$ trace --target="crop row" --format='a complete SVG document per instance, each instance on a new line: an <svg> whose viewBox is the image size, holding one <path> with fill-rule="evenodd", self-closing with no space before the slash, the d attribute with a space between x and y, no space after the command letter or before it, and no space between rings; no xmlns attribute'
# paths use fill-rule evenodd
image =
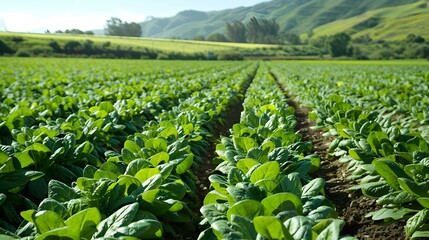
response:
<svg viewBox="0 0 429 240"><path fill-rule="evenodd" d="M105 159L93 158L94 142L105 140L82 138L84 142L76 145L76 132L58 133L53 134L51 128L59 127L64 132L63 121L53 121L61 125L50 124L32 129L28 127L25 137L18 134L12 136L12 144L2 146L1 159L1 170L0 207L4 217L0 218L1 233L14 238L23 237L41 239L48 237L69 237L73 239L137 237L160 237L165 233L175 236L174 230L168 222L190 222L196 201L195 177L188 169L196 164L194 160L200 152L204 151L211 128L224 117L230 104L238 100L251 79L255 66L236 74L229 71L222 75L215 75L210 81L210 74L205 78L210 86L192 94L177 106L156 116L157 121L150 121L143 127L143 131L127 135L121 152L111 150L104 153ZM100 114L99 119L107 120L111 114L106 108L116 111L117 105L106 101L99 104L94 114ZM10 222L21 222L17 211L30 209L19 214L26 220L16 229ZM105 126L91 131L97 134L104 131ZM7 152L18 149L15 145L22 145L21 152ZM72 121L69 127L76 127L75 123L80 121ZM34 134L26 140L28 133Z"/></svg>
<svg viewBox="0 0 429 240"><path fill-rule="evenodd" d="M326 73L320 83L318 77L306 75L310 70L297 73L294 67L276 65L274 71L284 85L301 99L305 99L314 110L313 117L317 119L317 123L335 137L329 148L334 155L341 156L340 162L346 163L351 174L349 178L359 181L358 185L351 187L350 190L361 190L364 195L370 198L376 199L381 209L366 215L374 220L389 223L402 219L406 219L405 231L407 238L413 238L429 237L429 145L418 130L428 129L427 94L427 84L414 83L415 78L427 83L427 73L419 73L413 76L412 71L401 72L402 78L395 75L385 79L386 74L367 70L360 84L348 78L341 81L336 90L330 91L320 85L340 76ZM400 94L401 87L392 87L391 82L403 86ZM378 89L378 94L373 92L370 88ZM411 116L402 119L407 113ZM365 85L368 81L372 85ZM386 93L380 95L381 90ZM417 125L415 120L420 120Z"/></svg>
<svg viewBox="0 0 429 240"><path fill-rule="evenodd" d="M352 237L340 237L340 232L344 224L338 217L335 207L324 195L324 186L325 182L323 178L312 179L309 174L317 171L320 166L320 160L319 155L311 154L312 142L303 142L300 134L295 132L297 121L294 115L294 109L288 105L283 92L269 73L267 68L263 66L259 70L252 84L248 90L244 102L244 109L241 115L240 123L234 125L231 130L231 136L222 138L216 149L217 157L213 160L218 166L209 178L212 190L207 194L204 200L204 205L200 210L204 217L201 224L207 229L200 234L199 239L355 239Z"/></svg>
<svg viewBox="0 0 429 240"><path fill-rule="evenodd" d="M429 140L429 114L427 110L429 106L429 100L426 95L429 90L429 74L425 65L405 65L380 64L366 65L313 63L313 64L289 63L285 65L279 64L273 64L273 71L280 76L286 75L288 80L294 83L293 92L305 92L305 94L297 94L297 100L304 104L311 106L318 112L320 125L325 125L324 121L330 121L330 107L319 104L332 95L341 95L345 100L343 105L350 104L354 107L359 107L363 110L377 112L380 116L391 119L393 124L404 130L416 131Z"/></svg>

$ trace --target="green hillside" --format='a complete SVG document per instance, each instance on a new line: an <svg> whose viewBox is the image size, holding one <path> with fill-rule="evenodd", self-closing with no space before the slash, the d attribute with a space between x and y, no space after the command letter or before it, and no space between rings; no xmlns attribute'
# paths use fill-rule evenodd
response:
<svg viewBox="0 0 429 240"><path fill-rule="evenodd" d="M429 37L429 9L425 0L423 0L418 2L401 6L389 7L384 8L367 12L363 14L350 18L333 22L319 27L314 30L316 36L333 34L339 32L347 32L354 37L359 37L365 35L367 35L374 39L397 40L401 40L407 35L411 33L426 37Z"/></svg>
<svg viewBox="0 0 429 240"><path fill-rule="evenodd" d="M375 12L379 11L386 13L393 7L406 5L427 11L422 6L426 6L425 1L413 0L358 0L273 0L268 2L264 2L250 7L242 7L220 11L204 12L190 10L181 12L170 18L157 18L141 23L144 37L164 38L179 37L177 38L191 39L195 36L199 35L206 36L216 32L223 32L225 29L225 23L237 20L245 22L252 17L261 17L269 19L275 19L280 26L280 30L287 33L304 34L311 30L333 22L342 21L361 16L369 12ZM401 31L401 35L407 35L408 31ZM417 2L417 5L409 5Z"/></svg>

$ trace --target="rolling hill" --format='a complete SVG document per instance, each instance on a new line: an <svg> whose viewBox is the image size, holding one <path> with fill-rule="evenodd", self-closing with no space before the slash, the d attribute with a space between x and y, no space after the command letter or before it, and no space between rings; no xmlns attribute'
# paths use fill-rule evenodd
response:
<svg viewBox="0 0 429 240"><path fill-rule="evenodd" d="M156 18L140 23L143 30L142 37L159 38L173 38L190 39L199 35L206 36L218 32L224 32L226 23L236 20L247 22L252 16L276 20L280 27L281 32L304 34L312 30L321 33L333 33L346 30L343 26L354 28L353 34L359 35L368 34L375 38L403 37L413 32L415 28L421 28L421 23L425 21L429 22L429 9L426 4L426 0L326 0L273 0L248 7L242 7L220 11L203 12L194 10L183 11L170 18ZM428 29L424 28L418 32L422 35L429 36ZM390 20L395 20L395 24L386 24ZM371 18L368 27L364 22ZM406 7L406 12L400 12ZM375 29L372 33L370 29ZM390 11L394 11L393 15Z"/></svg>

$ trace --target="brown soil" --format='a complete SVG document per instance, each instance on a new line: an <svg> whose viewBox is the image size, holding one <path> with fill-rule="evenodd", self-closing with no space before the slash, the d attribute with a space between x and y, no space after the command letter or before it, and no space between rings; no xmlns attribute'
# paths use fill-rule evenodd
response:
<svg viewBox="0 0 429 240"><path fill-rule="evenodd" d="M343 235L355 236L359 239L371 240L398 239L405 239L405 234L404 229L405 221L401 221L385 226L378 222L373 221L369 218L365 218L366 213L377 210L381 207L376 205L375 200L366 198L358 191L352 192L347 189L356 183L351 181L346 178L349 174L345 164L340 163L337 158L328 154L328 147L333 138L326 137L322 136L322 132L309 128L315 124L308 119L308 109L301 107L297 102L290 98L288 103L295 108L298 122L297 129L303 136L303 140L313 142L314 146L313 151L320 155L322 161L320 171L313 177L321 177L326 180L325 191L326 197L335 204L339 217L346 222L342 232Z"/></svg>

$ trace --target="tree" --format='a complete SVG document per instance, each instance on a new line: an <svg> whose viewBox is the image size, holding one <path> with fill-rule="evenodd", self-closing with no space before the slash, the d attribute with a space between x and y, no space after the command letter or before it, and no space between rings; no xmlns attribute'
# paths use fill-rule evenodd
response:
<svg viewBox="0 0 429 240"><path fill-rule="evenodd" d="M328 38L328 49L332 57L345 56L349 55L348 48L349 43L351 39L350 35L349 35L345 33L338 33Z"/></svg>
<svg viewBox="0 0 429 240"><path fill-rule="evenodd" d="M113 17L106 21L105 32L105 34L109 36L125 36L140 37L142 33L142 30L140 24L133 22L130 23L126 22L122 22L122 20L118 18Z"/></svg>
<svg viewBox="0 0 429 240"><path fill-rule="evenodd" d="M54 52L59 53L62 51L60 46L57 41L53 40L49 42L48 46L52 48Z"/></svg>
<svg viewBox="0 0 429 240"><path fill-rule="evenodd" d="M279 42L278 38L279 26L275 21L276 20L259 19L259 21L256 17L252 17L248 23L246 25L248 40L253 43L277 43Z"/></svg>
<svg viewBox="0 0 429 240"><path fill-rule="evenodd" d="M409 34L407 37L407 42L412 43L424 43L425 41L425 39L421 36L413 34Z"/></svg>
<svg viewBox="0 0 429 240"><path fill-rule="evenodd" d="M227 37L233 42L240 42L242 43L247 42L246 32L247 34L247 32L245 24L240 21L235 21L231 23L227 23L226 27Z"/></svg>
<svg viewBox="0 0 429 240"><path fill-rule="evenodd" d="M210 35L209 35L207 39L207 41L224 42L228 42L228 40L224 34L219 33L215 33Z"/></svg>
<svg viewBox="0 0 429 240"><path fill-rule="evenodd" d="M193 39L193 40L200 41L205 41L206 40L204 36L200 35L196 35L198 36L194 36Z"/></svg>

